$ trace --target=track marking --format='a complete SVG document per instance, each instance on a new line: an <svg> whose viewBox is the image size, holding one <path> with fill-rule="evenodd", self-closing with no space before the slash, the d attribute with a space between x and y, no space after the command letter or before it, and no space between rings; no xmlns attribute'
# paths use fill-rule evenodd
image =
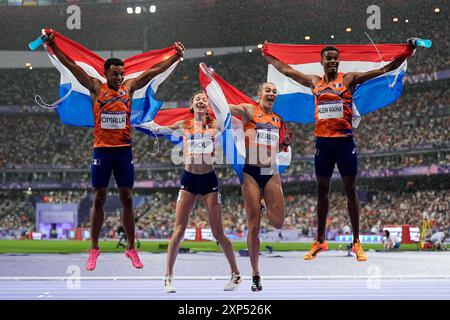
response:
<svg viewBox="0 0 450 320"><path fill-rule="evenodd" d="M78 277L56 276L36 276L26 277L20 276L22 277L0 277L0 281L44 281L59 280L63 281L72 280L132 280L163 280L164 276L98 276L100 277L92 276ZM362 280L373 279L373 276L367 275L362 276L261 276L262 280ZM386 280L405 280L410 279L415 280L450 279L450 275L394 275L386 276L380 275L377 279ZM229 276L174 276L174 280L229 280ZM250 280L253 278L249 276L242 276L244 280Z"/></svg>

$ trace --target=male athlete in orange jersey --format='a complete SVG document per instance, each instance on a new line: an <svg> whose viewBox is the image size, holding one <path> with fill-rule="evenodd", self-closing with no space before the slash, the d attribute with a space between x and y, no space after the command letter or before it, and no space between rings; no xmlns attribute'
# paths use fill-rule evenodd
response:
<svg viewBox="0 0 450 320"><path fill-rule="evenodd" d="M332 46L326 46L321 51L321 63L324 69L324 76L309 75L298 71L286 64L269 55L265 55L266 60L280 72L312 90L315 100L315 113L316 125L314 133L316 137L315 167L318 184L318 200L317 205L318 227L317 238L310 250L304 257L305 260L313 260L319 252L328 249L325 239L325 228L329 205L329 189L330 181L335 165L337 165L343 181L348 203L348 209L353 230L353 239L352 250L356 255L358 261L366 261L367 257L363 250L359 240L359 201L356 189L357 163L357 154L352 132L352 111L353 93L357 85L397 68L412 54L413 50L408 51L405 55L400 56L384 67L366 72L350 72L345 74L338 72L339 62L339 50Z"/></svg>
<svg viewBox="0 0 450 320"><path fill-rule="evenodd" d="M50 46L61 63L68 68L80 83L89 90L93 106L94 122L94 144L93 157L91 169L93 186L95 190L95 197L91 213L91 232L92 246L89 252L89 257L85 268L90 271L95 269L97 259L100 254L98 240L104 219L104 213L103 209L111 173L113 173L116 180L123 209L123 223L127 238L126 256L131 259L132 265L136 268L143 268L143 264L134 248L135 236L135 224L132 200L132 188L134 184L134 167L131 146L131 130L130 125L131 103L134 91L142 88L153 78L166 70L184 54L184 46L179 42L175 42L176 54L146 71L136 78L124 81L124 64L120 59L111 58L106 61L104 67L104 74L108 83L103 84L97 79L90 76L70 58L63 53L55 44L52 32L47 41L47 45Z"/></svg>

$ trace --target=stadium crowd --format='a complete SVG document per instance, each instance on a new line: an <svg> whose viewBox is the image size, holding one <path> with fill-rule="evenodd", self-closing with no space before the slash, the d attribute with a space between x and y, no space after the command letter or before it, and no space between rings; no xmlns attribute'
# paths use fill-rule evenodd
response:
<svg viewBox="0 0 450 320"><path fill-rule="evenodd" d="M300 3L295 0L263 0L227 1L170 0L158 2L156 14L143 13L139 15L126 14L127 4L95 3L78 3L83 13L83 32L68 29L65 23L63 6L12 7L0 6L0 13L4 18L0 23L0 27L13 31L5 34L0 49L13 50L23 50L24 44L22 39L29 39L30 35L37 34L42 27L52 21L52 28L81 43L92 50L143 50L145 42L144 38L147 33L148 49L162 48L175 41L181 41L191 48L208 48L253 45L261 43L265 40L282 43L371 43L363 32L367 31L376 43L399 43L413 36L434 39L433 49L435 58L419 57L417 63L413 68L419 72L432 72L449 66L449 61L445 57L448 40L446 33L448 17L448 5L445 1L421 0L398 0L379 4L381 12L381 29L369 30L367 26L368 15L367 8L374 3L367 0L355 2L350 6L345 0L328 1L322 0ZM433 11L438 5L442 9L438 12ZM94 32L102 32L100 36L93 36ZM350 33L345 30L349 27L353 28ZM310 40L303 39L307 35L311 36ZM125 29L128 36L116 36L123 35ZM398 18L398 22L393 21L394 16Z"/></svg>
<svg viewBox="0 0 450 320"><path fill-rule="evenodd" d="M360 154L369 154L392 151L449 148L450 144L450 90L448 86L441 89L437 88L425 92L406 87L406 94L390 107L384 108L364 116L359 126L355 131L355 138ZM58 167L77 168L87 168L91 157L93 134L93 129L62 125L56 116L45 113L6 113L0 119L0 132L4 138L0 151L0 165L6 168ZM148 166L155 163L164 162L169 162L173 144L162 138L157 140L135 131L134 138L134 154L136 166ZM313 124L301 124L289 123L288 127L294 130L296 137L293 149L294 157L313 154L314 148Z"/></svg>
<svg viewBox="0 0 450 320"><path fill-rule="evenodd" d="M204 62L215 69L218 74L227 81L251 97L256 97L258 85L266 79L267 69L267 63L257 49L251 53L247 52L192 59L187 59L180 63L167 80L162 83L157 93L157 98L163 101L187 101L200 87L198 79L198 63ZM29 106L36 105L35 96L40 95L46 103L58 100L59 73L56 69L40 68L29 69L3 69L0 84L4 89L0 94L0 105L8 105ZM417 70L413 69L414 62L422 56L428 59L437 59L437 56L420 52L414 57L409 60L407 76L422 74L425 70ZM444 65L437 70L449 70L450 66L446 64L441 64L437 61L430 61L425 65ZM36 109L27 107L29 111L36 111Z"/></svg>
<svg viewBox="0 0 450 320"><path fill-rule="evenodd" d="M406 224L419 226L423 219L430 219L437 228L450 231L450 221L448 217L450 206L450 191L446 190L386 191L378 191L361 192L361 231L365 234L378 234L384 225L391 224L397 225ZM162 239L170 237L173 231L175 217L176 191L170 189L156 192L146 198L145 202L135 209L137 232L139 238L155 238ZM286 217L283 229L296 230L301 237L314 237L316 232L316 198L314 194L300 194L291 186L285 191L286 209ZM0 219L0 230L4 233L8 230L28 231L34 227L33 217L34 210L30 200L22 202L23 206L15 206L19 202L10 195L7 197L3 194ZM225 230L227 234L242 235L246 230L246 218L240 190L236 188L228 189L222 191L223 208L222 213ZM331 240L338 234L350 234L351 227L348 215L345 195L340 191L334 191L330 198L330 210L327 222L327 238ZM87 196L87 192L57 191L38 197L34 197L34 201L47 201L55 203L63 202L80 201ZM117 231L121 223L121 210L106 212L102 236L106 238L117 237ZM193 210L189 227L203 226L208 227L207 213L203 205L200 201ZM262 222L262 233L275 230L264 216ZM78 226L82 227L89 227L89 220L87 216ZM11 212L10 204L14 204L15 208Z"/></svg>
<svg viewBox="0 0 450 320"><path fill-rule="evenodd" d="M92 50L142 50L145 42L142 35L149 34L149 49L166 47L176 40L182 40L187 48L242 47L241 53L184 60L158 90L157 96L160 100L186 102L198 88L198 63L203 61L212 66L220 76L251 97L256 96L258 84L266 79L267 63L257 50L248 53L243 46L259 44L263 42L328 44L370 43L363 31L368 31L375 43L400 43L412 36L433 39L433 48L417 53L408 63L408 75L417 75L450 69L448 27L448 10L434 13L435 2L430 0L397 0L382 8L382 29L369 31L366 27L368 1L358 1L349 6L346 1L308 1L306 10L299 10L297 0L250 0L237 5L232 1L171 0L158 4L158 13L148 22L145 14L138 17L124 13L126 6L106 4L83 4L83 32L66 30L64 14L58 6L19 8L0 6L0 27L11 32L3 33L0 50L23 50L23 40L38 32L48 19L55 22L53 28ZM47 103L58 99L59 73L54 69L14 69L2 68L0 106L15 106L19 112L2 113L0 119L0 167L3 171L2 182L8 182L23 176L30 181L52 181L62 173L65 180L90 181L89 169L94 130L62 125L54 112L36 107L35 96L40 94ZM427 87L405 85L403 96L394 104L365 116L355 134L359 155L359 170L395 169L413 166L450 164L450 91L449 80L440 80ZM450 230L449 208L450 190L406 190L388 191L381 188L363 192L361 199L361 232L378 234L384 224L419 224L425 218L432 219L439 228ZM36 202L58 203L86 201L89 191L52 191L45 194L33 191L0 191L0 237L15 237L34 229L34 206ZM168 238L173 231L176 191L167 189L146 196L147 201L136 209L138 238ZM285 228L297 230L300 236L315 236L316 196L308 193L300 193L291 187L285 188L286 206ZM162 139L155 140L135 131L133 144L136 169L169 163L173 144ZM314 166L311 156L314 152L313 124L287 124L295 131L294 162L287 171L288 175L307 173L313 176ZM245 234L246 222L240 191L236 188L223 191L223 221L228 234ZM327 238L332 240L337 233L351 233L345 198L339 191L331 195L330 211L327 224ZM158 170L136 170L136 180L179 180L180 170L164 169ZM105 218L104 237L112 237L120 225L120 211L111 211ZM207 225L206 211L200 203L192 214L191 226ZM219 168L218 175L221 180L234 175L230 168ZM61 168L60 172L42 171L24 172L20 169ZM272 229L263 217L263 233ZM391 20L399 11L402 16L397 24ZM64 168L86 170L77 172L64 172ZM86 217L79 225L89 227ZM305 35L311 35L311 41L304 40ZM119 36L126 29L128 37ZM345 32L346 27L352 27L352 32ZM17 169L9 173L4 169Z"/></svg>

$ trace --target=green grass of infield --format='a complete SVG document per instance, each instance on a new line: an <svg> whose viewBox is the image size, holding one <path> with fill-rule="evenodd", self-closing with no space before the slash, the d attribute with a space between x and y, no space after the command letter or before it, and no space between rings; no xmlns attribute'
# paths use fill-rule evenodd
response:
<svg viewBox="0 0 450 320"><path fill-rule="evenodd" d="M87 252L90 247L90 241L58 240L0 240L0 254L11 253L82 253ZM266 246L272 246L274 251L308 251L312 243L290 242L261 242L261 251L267 251ZM198 242L192 241L183 241L180 248L188 248L192 251L203 252L222 252L221 248L215 242L209 241ZM141 241L141 245L138 251L161 253L166 252L168 241ZM117 241L100 241L99 245L102 252L123 252L124 248L116 248ZM419 248L417 244L402 244L398 251L418 251ZM364 250L383 250L382 244L363 244ZM246 242L233 242L233 247L235 251L248 248ZM345 251L347 243L328 243L329 250L337 250L340 244Z"/></svg>

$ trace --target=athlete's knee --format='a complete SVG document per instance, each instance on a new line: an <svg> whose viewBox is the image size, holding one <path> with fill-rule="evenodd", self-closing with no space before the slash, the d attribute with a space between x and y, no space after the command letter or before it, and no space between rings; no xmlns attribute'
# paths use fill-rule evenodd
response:
<svg viewBox="0 0 450 320"><path fill-rule="evenodd" d="M248 233L250 234L254 234L252 235L257 234L258 236L260 229L260 224L258 223L249 223L248 228Z"/></svg>
<svg viewBox="0 0 450 320"><path fill-rule="evenodd" d="M322 186L322 188L319 184L318 191L318 197L321 198L328 198L329 194L329 186Z"/></svg>
<svg viewBox="0 0 450 320"><path fill-rule="evenodd" d="M282 228L282 227L284 223L284 217L273 217L271 220L271 222L274 228L278 229Z"/></svg>
<svg viewBox="0 0 450 320"><path fill-rule="evenodd" d="M328 196L330 188L330 180L328 179L319 179L318 182L318 195L321 196Z"/></svg>
<svg viewBox="0 0 450 320"><path fill-rule="evenodd" d="M271 221L272 224L275 229L281 229L283 225L283 222L285 221L279 220L275 220L275 219Z"/></svg>
<svg viewBox="0 0 450 320"><path fill-rule="evenodd" d="M106 200L106 192L100 191L96 191L95 194L93 204L94 208L97 209L103 208L104 205Z"/></svg>
<svg viewBox="0 0 450 320"><path fill-rule="evenodd" d="M354 183L349 183L345 184L344 188L347 195L355 195L357 190L356 183L357 182L352 182Z"/></svg>
<svg viewBox="0 0 450 320"><path fill-rule="evenodd" d="M172 237L177 241L181 241L183 238L185 233L185 229L187 229L183 226L177 226L174 231Z"/></svg>
<svg viewBox="0 0 450 320"><path fill-rule="evenodd" d="M224 235L223 230L223 229L219 227L211 227L211 230L213 237L217 240L221 239Z"/></svg>
<svg viewBox="0 0 450 320"><path fill-rule="evenodd" d="M125 191L120 193L120 199L123 205L128 208L128 207L132 207L132 196L131 191Z"/></svg>
<svg viewBox="0 0 450 320"><path fill-rule="evenodd" d="M214 238L218 241L222 243L225 242L229 241L227 237L225 235L223 231L224 230L216 229L212 229L212 233Z"/></svg>
<svg viewBox="0 0 450 320"><path fill-rule="evenodd" d="M283 226L285 213L284 207L273 207L268 210L268 214L267 215L274 228L279 229Z"/></svg>

